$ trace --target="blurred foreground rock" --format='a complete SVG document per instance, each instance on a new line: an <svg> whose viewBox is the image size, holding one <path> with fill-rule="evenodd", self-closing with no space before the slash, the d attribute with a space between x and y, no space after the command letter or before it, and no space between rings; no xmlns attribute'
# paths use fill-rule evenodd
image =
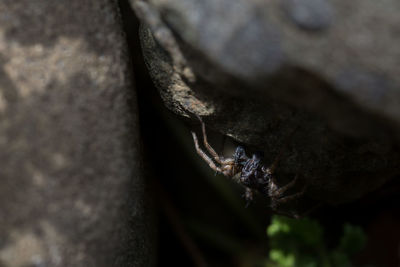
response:
<svg viewBox="0 0 400 267"><path fill-rule="evenodd" d="M266 162L272 162L288 136L297 127L276 174L284 184L298 173L302 181L297 190L306 186L307 190L304 203L291 203L288 208L296 211L307 210L307 198L317 202L336 204L354 200L380 187L400 172L400 50L397 46L400 42L400 5L398 1L392 0L378 2L373 0L337 1L308 0L262 1L232 0L185 0L129 0L143 24L141 35L144 55L149 71L167 106L177 114L195 119L190 113L202 115L208 126L249 146L266 152Z"/></svg>
<svg viewBox="0 0 400 267"><path fill-rule="evenodd" d="M82 1L25 0L21 1L5 0L0 2L0 234L0 266L152 266L154 257L150 236L152 229L149 213L145 206L143 176L139 146L139 129L137 117L136 101L131 82L131 70L128 66L127 49L123 35L116 1L97 0Z"/></svg>

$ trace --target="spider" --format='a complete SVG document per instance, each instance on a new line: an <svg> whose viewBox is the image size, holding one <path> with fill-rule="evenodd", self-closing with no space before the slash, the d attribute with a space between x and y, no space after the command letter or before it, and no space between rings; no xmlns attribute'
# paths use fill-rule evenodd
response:
<svg viewBox="0 0 400 267"><path fill-rule="evenodd" d="M284 186L279 187L273 174L283 150L279 154L272 165L269 167L264 166L262 162L263 155L260 153L253 154L251 158L247 156L243 147L239 145L236 149L233 157L227 158L218 155L208 142L204 123L200 117L198 117L201 123L203 138L203 142L206 149L211 154L212 158L207 155L200 147L196 133L191 131L197 153L208 163L209 167L217 172L222 174L227 177L235 180L240 184L245 187L245 191L244 196L247 201L247 206L253 199L253 192L256 191L269 197L271 201L271 208L276 212L279 205L300 197L305 192L303 191L286 196L283 195L287 190L293 187L297 181L298 177L297 174L294 179ZM291 214L294 218L299 216Z"/></svg>

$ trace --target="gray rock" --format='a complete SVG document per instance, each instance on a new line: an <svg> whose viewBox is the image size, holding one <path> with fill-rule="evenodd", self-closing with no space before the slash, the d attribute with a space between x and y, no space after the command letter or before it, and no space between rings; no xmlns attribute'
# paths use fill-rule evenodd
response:
<svg viewBox="0 0 400 267"><path fill-rule="evenodd" d="M132 5L144 25L141 34L143 50L149 71L167 106L178 114L193 118L192 113L204 116L207 125L249 146L266 152L266 162L272 162L292 131L297 128L276 174L283 185L298 173L303 183L297 186L298 191L305 185L307 189L305 197L320 202L336 204L354 200L378 188L400 173L400 155L398 149L400 137L400 52L398 48L400 25L400 4L394 0L378 2L372 0L342 1L319 1L313 10L304 2L300 7L298 2L229 0L190 0L186 1L172 0L131 0ZM304 210L308 204L286 207L295 211Z"/></svg>
<svg viewBox="0 0 400 267"><path fill-rule="evenodd" d="M55 1L5 0L0 2L0 175L0 266L150 266L154 264L151 215L146 204L140 150L136 99L131 82L131 70L128 66L127 48L122 32L116 1L97 0L89 1Z"/></svg>
<svg viewBox="0 0 400 267"><path fill-rule="evenodd" d="M333 10L328 0L283 0L282 3L282 7L284 11L293 22L298 26L303 29L310 30L324 30L328 28L333 22Z"/></svg>

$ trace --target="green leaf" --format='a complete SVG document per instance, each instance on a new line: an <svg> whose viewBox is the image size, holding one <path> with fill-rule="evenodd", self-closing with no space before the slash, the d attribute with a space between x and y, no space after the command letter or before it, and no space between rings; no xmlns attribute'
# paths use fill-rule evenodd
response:
<svg viewBox="0 0 400 267"><path fill-rule="evenodd" d="M269 255L270 259L275 262L279 264L279 266L284 267L294 267L295 265L295 258L294 254L288 253L290 254L285 254L283 251L279 250L271 249Z"/></svg>
<svg viewBox="0 0 400 267"><path fill-rule="evenodd" d="M269 238L270 251L269 256L270 260L282 267L290 267L294 266L299 267L337 266L346 267L351 267L351 256L362 249L366 242L366 237L362 229L359 227L348 224L344 224L344 232L340 240L339 246L334 251L327 251L323 238L323 228L317 221L309 219L293 219L281 216L273 216L271 223L267 229L267 234Z"/></svg>
<svg viewBox="0 0 400 267"><path fill-rule="evenodd" d="M333 266L347 267L351 267L352 266L349 258L345 253L339 251L335 251L331 253L331 257L333 264Z"/></svg>
<svg viewBox="0 0 400 267"><path fill-rule="evenodd" d="M338 251L340 251L350 256L353 255L358 252L365 246L366 242L366 236L364 232L361 227L355 226L349 224L345 224L344 227L344 232L339 244L338 249Z"/></svg>
<svg viewBox="0 0 400 267"><path fill-rule="evenodd" d="M267 229L267 234L270 238L285 235L293 237L292 239L298 240L306 245L314 246L322 243L323 230L319 223L313 220L307 219L293 219L281 216L273 216L272 221L270 225Z"/></svg>

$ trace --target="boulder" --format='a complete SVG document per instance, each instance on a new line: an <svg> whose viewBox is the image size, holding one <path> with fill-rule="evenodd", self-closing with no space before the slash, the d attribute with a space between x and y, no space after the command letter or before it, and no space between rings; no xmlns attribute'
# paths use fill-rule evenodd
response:
<svg viewBox="0 0 400 267"><path fill-rule="evenodd" d="M285 143L289 144L275 173L282 186L298 174L300 181L296 191L306 188L304 203L293 203L281 208L297 212L308 209L316 203L339 204L357 199L378 188L400 173L400 160L400 55L398 47L400 26L400 4L394 0L378 2L372 0L340 1L306 0L263 1L229 0L185 0L131 0L131 4L142 23L141 37L144 56L150 73L167 107L186 118L197 121L193 114L201 115L208 126L254 150L265 151L265 164L271 164Z"/></svg>
<svg viewBox="0 0 400 267"><path fill-rule="evenodd" d="M78 0L64 1L5 0L0 2L0 225L0 266L152 266L154 262L151 218L145 197L136 99L127 54L127 50L116 1L97 0L83 1Z"/></svg>

